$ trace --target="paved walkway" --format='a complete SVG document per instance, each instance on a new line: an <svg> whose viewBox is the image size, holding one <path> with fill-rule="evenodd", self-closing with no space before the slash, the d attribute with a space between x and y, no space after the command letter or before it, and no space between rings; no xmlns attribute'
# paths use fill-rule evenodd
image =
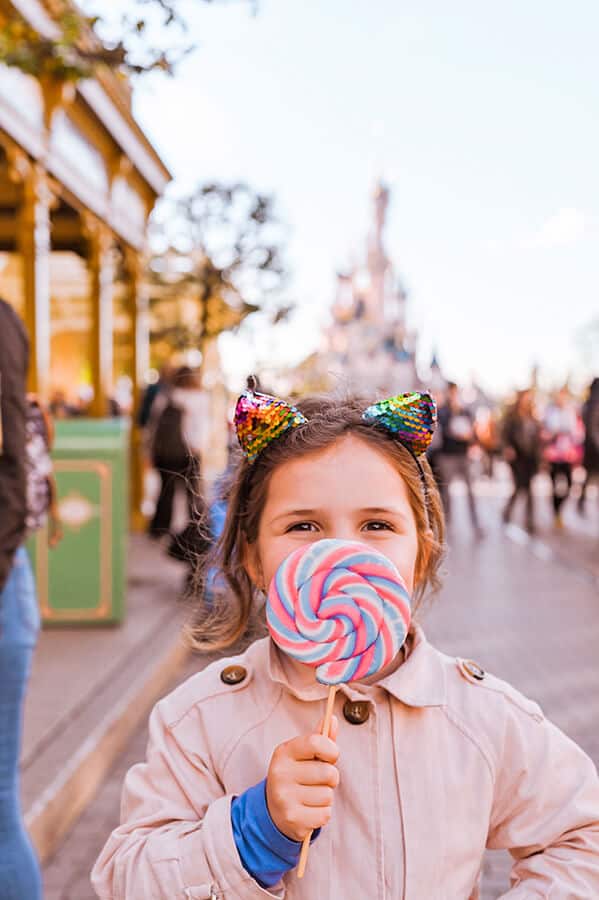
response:
<svg viewBox="0 0 599 900"><path fill-rule="evenodd" d="M182 566L168 558L159 546L140 536L132 536L128 551L128 588L126 617L122 626L77 628L73 627L53 627L42 631L34 658L33 670L26 701L21 765L24 773L28 773L38 757L80 714L91 699L107 689L125 660L130 661L141 645L148 642L173 616L182 618L177 598L183 577Z"/></svg>
<svg viewBox="0 0 599 900"><path fill-rule="evenodd" d="M117 824L121 789L125 774L131 766L144 758L148 730L144 727L132 739L126 751L113 768L109 777L93 803L85 811L61 849L44 869L44 900L98 900L90 885L89 874L96 858L108 835ZM196 660L193 665L183 670L173 687L197 670L198 665Z"/></svg>
<svg viewBox="0 0 599 900"><path fill-rule="evenodd" d="M41 633L26 701L21 767L21 794L26 823L42 859L49 858L102 782L113 761L120 754L187 655L180 631L184 620L182 604L178 602L185 567L166 558L161 547L138 535L129 542L127 615L124 624L118 627L72 628L64 627L48 629Z"/></svg>
<svg viewBox="0 0 599 900"><path fill-rule="evenodd" d="M499 510L508 484L502 480L478 486L482 517L488 536L480 543L471 538L459 489L456 493L457 519L450 536L450 551L446 565L447 573L442 593L421 615L429 637L445 652L476 658L485 668L506 679L542 704L546 713L599 763L599 658L599 593L596 567L599 544L599 516L596 508L587 521L578 519L574 510L566 511L567 532L554 535L548 512L543 513L538 537L531 542L516 525L504 531L499 524ZM94 900L89 884L88 872L109 831L117 824L120 788L126 768L143 757L146 737L144 729L137 734L92 806L84 814L70 838L45 870L46 900ZM509 856L494 852L485 858L483 900L495 899L508 888ZM547 505L545 496L539 496L540 509ZM199 660L192 661L190 670L197 668Z"/></svg>

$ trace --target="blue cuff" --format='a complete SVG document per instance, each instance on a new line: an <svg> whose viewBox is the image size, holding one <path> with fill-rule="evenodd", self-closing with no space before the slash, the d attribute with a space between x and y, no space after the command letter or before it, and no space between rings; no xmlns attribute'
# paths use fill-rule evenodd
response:
<svg viewBox="0 0 599 900"><path fill-rule="evenodd" d="M280 881L284 874L297 866L301 850L301 843L291 840L281 833L272 820L267 806L266 795L266 779L233 799L231 807L231 818L234 838L244 869L264 888L272 887ZM319 828L313 835L314 840L320 832Z"/></svg>

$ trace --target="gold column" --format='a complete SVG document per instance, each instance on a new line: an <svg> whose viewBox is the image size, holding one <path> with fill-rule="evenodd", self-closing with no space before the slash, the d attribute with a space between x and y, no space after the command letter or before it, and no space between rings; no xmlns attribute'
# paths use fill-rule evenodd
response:
<svg viewBox="0 0 599 900"><path fill-rule="evenodd" d="M22 178L23 200L18 225L18 244L23 264L23 281L25 322L30 342L30 362L28 388L39 395L42 400L48 402L50 387L50 241L50 211L53 200L45 172L38 165L29 165Z"/></svg>
<svg viewBox="0 0 599 900"><path fill-rule="evenodd" d="M112 396L113 384L113 298L115 267L112 233L107 227L88 214L84 221L84 228L88 241L89 252L88 259L90 278L91 311L92 323L90 345L90 357L94 395L90 410L92 417L102 418L108 415L108 400Z"/></svg>
<svg viewBox="0 0 599 900"><path fill-rule="evenodd" d="M131 425L131 457L130 476L131 528L135 531L145 530L146 521L142 511L142 503L144 496L144 479L146 467L141 430L136 422L145 383L145 377L149 368L149 301L143 277L143 268L139 254L132 250L127 250L126 262L129 278L132 325L133 359L132 363L133 381L133 407Z"/></svg>

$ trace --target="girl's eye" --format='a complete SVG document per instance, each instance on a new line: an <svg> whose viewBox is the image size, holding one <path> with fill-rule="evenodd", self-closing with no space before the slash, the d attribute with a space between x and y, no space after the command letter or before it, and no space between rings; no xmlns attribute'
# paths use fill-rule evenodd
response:
<svg viewBox="0 0 599 900"><path fill-rule="evenodd" d="M368 522L364 524L364 530L372 531L376 531L393 530L391 525L387 522L378 520Z"/></svg>
<svg viewBox="0 0 599 900"><path fill-rule="evenodd" d="M303 531L307 532L311 531L316 530L316 526L312 523L308 522L298 522L288 527L287 532L296 531Z"/></svg>

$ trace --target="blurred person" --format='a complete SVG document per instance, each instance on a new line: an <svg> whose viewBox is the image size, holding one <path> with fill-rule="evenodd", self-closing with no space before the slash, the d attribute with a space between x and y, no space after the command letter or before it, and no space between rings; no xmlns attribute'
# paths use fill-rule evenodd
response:
<svg viewBox="0 0 599 900"><path fill-rule="evenodd" d="M552 483L552 498L555 528L563 528L562 508L571 491L573 466L580 463L582 459L582 425L575 405L567 388L563 387L556 394L546 411L543 426L543 438L545 445L543 453L544 459L549 465L549 471Z"/></svg>
<svg viewBox="0 0 599 900"><path fill-rule="evenodd" d="M200 488L202 451L206 445L210 426L210 413L207 395L201 389L198 377L190 367L184 365L175 372L170 389L153 403L155 420L152 442L152 461L160 476L161 486L155 512L149 528L150 536L157 537L170 533L175 494L178 487L186 491L189 523L197 523L204 511ZM171 547L174 556L179 546L183 558L187 560L191 548L183 535L190 535L192 530L186 528Z"/></svg>
<svg viewBox="0 0 599 900"><path fill-rule="evenodd" d="M161 366L157 380L148 384L144 390L139 409L137 418L137 422L140 428L145 429L150 423L152 416L152 409L155 401L162 393L163 397L170 389L172 385L172 381L175 370L170 362L166 362Z"/></svg>
<svg viewBox="0 0 599 900"><path fill-rule="evenodd" d="M55 389L52 393L49 405L49 412L54 419L63 419L70 418L79 414L79 412L72 404L68 403L65 392L61 389Z"/></svg>
<svg viewBox="0 0 599 900"><path fill-rule="evenodd" d="M123 415L123 411L120 404L115 396L109 396L106 401L107 409L107 416L110 418L118 418Z"/></svg>
<svg viewBox="0 0 599 900"><path fill-rule="evenodd" d="M48 545L53 548L59 543L63 536L58 507L58 496L51 455L54 439L54 425L46 409L37 396L30 393L27 397L26 448L27 502L27 528L30 533L48 524Z"/></svg>
<svg viewBox="0 0 599 900"><path fill-rule="evenodd" d="M441 482L440 457L442 446L442 429L437 427L432 437L432 439L426 451L426 456L438 489L441 490ZM430 392L439 410L445 402L445 393L441 390L434 390Z"/></svg>
<svg viewBox="0 0 599 900"><path fill-rule="evenodd" d="M594 378L590 386L589 393L582 410L582 420L585 431L583 454L583 465L585 469L585 477L578 502L578 511L583 515L585 511L586 494L589 483L595 479L599 479L599 378Z"/></svg>
<svg viewBox="0 0 599 900"><path fill-rule="evenodd" d="M532 391L527 389L518 392L515 403L508 409L503 423L502 438L505 459L509 463L512 473L514 487L502 514L503 522L507 524L510 520L513 509L519 494L523 492L525 499L525 518L526 528L529 533L535 532L534 502L531 482L539 469L541 454L541 427L534 410L534 401Z"/></svg>
<svg viewBox="0 0 599 900"><path fill-rule="evenodd" d="M453 382L448 382L446 402L439 408L438 419L442 434L442 440L439 455L440 489L446 518L449 523L451 516L451 507L450 486L454 479L461 478L466 486L469 510L473 530L477 538L483 537L483 531L480 525L472 485L469 456L469 450L475 441L473 414L462 403L458 386Z"/></svg>
<svg viewBox="0 0 599 900"><path fill-rule="evenodd" d="M494 462L500 452L500 438L498 425L496 416L493 410L486 406L482 406L478 409L474 422L474 429L476 440L482 452L482 472L488 479L492 479L494 474Z"/></svg>
<svg viewBox="0 0 599 900"><path fill-rule="evenodd" d="M0 299L0 692L0 900L40 900L42 893L39 865L22 820L19 790L19 761L24 698L33 654L39 630L39 615L33 574L25 546L28 514L27 481L27 431L28 413L25 387L29 353L28 339L23 325L13 309Z"/></svg>
<svg viewBox="0 0 599 900"><path fill-rule="evenodd" d="M226 517L229 504L229 497L235 469L239 461L239 446L234 431L230 431L227 443L227 462L225 467L216 479L212 488L210 501L207 510L207 521L210 545L214 549L225 529ZM205 566L205 576L203 584L203 597L207 606L212 606L217 598L225 595L227 588L227 584L215 563L214 554L209 565Z"/></svg>

